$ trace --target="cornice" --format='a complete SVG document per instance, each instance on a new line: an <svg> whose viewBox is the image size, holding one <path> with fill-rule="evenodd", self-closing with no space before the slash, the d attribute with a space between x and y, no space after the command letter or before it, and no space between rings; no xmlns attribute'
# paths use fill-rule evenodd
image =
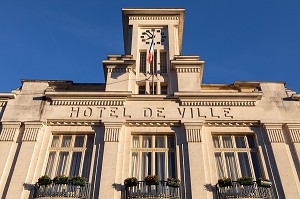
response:
<svg viewBox="0 0 300 199"><path fill-rule="evenodd" d="M126 126L139 127L164 127L177 126L181 126L180 121L175 121L177 120L171 121L155 121L143 120L145 121L138 120L140 121L128 121L126 122Z"/></svg>
<svg viewBox="0 0 300 199"><path fill-rule="evenodd" d="M260 124L260 122L258 121L205 121L204 125L208 127L248 127L259 126Z"/></svg>
<svg viewBox="0 0 300 199"><path fill-rule="evenodd" d="M13 93L1 93L0 91L0 98L1 100L5 99L3 100L8 99L15 99L16 95Z"/></svg>
<svg viewBox="0 0 300 199"><path fill-rule="evenodd" d="M124 100L76 100L54 99L56 100L51 100L50 105L57 106L123 106L124 104Z"/></svg>
<svg viewBox="0 0 300 199"><path fill-rule="evenodd" d="M254 106L256 105L256 101L181 101L180 106L244 106L242 107L246 106L246 107L250 106Z"/></svg>
<svg viewBox="0 0 300 199"><path fill-rule="evenodd" d="M117 91L113 92L100 92L102 91L96 92L75 92L77 91L71 92L62 92L50 91L46 91L45 95L47 98L54 99L58 100L59 99L67 100L71 98L78 100L80 99L76 99L76 98L80 98L81 101L82 99L87 100L97 100L92 98L119 98L124 99L132 95L132 92L130 91L126 92L120 91L122 92Z"/></svg>
<svg viewBox="0 0 300 199"><path fill-rule="evenodd" d="M179 20L179 16L170 15L160 16L146 16L139 15L135 16L130 16L128 17L130 21L131 20Z"/></svg>
<svg viewBox="0 0 300 199"><path fill-rule="evenodd" d="M67 120L50 120L46 122L47 126L97 126L101 125L100 121L99 120L97 121L92 121L76 120L71 120L73 121Z"/></svg>

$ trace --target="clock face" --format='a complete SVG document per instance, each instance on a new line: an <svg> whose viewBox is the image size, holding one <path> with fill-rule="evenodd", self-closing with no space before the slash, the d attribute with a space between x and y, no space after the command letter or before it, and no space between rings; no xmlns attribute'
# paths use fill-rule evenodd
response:
<svg viewBox="0 0 300 199"><path fill-rule="evenodd" d="M148 29L142 29L142 32L140 38L142 43L151 45L149 44L152 42L152 38L154 37L154 41L155 45L163 45L167 44L168 41L167 36L167 31L166 29L158 28L150 28Z"/></svg>

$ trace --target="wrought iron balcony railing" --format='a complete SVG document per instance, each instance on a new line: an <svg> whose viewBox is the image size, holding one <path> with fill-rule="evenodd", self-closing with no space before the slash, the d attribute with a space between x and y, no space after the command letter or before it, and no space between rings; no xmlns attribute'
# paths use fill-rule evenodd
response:
<svg viewBox="0 0 300 199"><path fill-rule="evenodd" d="M261 186L255 181L253 181L253 185L241 185L236 181L232 181L232 186L227 186L223 187L218 184L216 186L217 194L217 198L219 199L244 198L255 198L272 199L274 198L273 191L272 187L265 187Z"/></svg>
<svg viewBox="0 0 300 199"><path fill-rule="evenodd" d="M40 185L36 184L35 186L34 193L34 198L51 197L62 197L75 198L79 198L88 199L90 195L90 185L91 184L87 183L83 186L79 186L73 185L71 182L67 184L56 184L44 185Z"/></svg>
<svg viewBox="0 0 300 199"><path fill-rule="evenodd" d="M126 187L125 192L126 190L126 197L127 199L140 198L163 198L180 199L180 187L173 187L167 186L167 181L159 181L159 184L157 185L145 185L147 184L143 181L138 181L138 182L137 186L130 187Z"/></svg>

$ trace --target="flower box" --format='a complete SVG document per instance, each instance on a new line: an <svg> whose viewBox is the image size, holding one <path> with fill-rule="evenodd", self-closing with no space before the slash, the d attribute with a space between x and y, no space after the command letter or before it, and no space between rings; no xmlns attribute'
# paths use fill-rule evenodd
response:
<svg viewBox="0 0 300 199"><path fill-rule="evenodd" d="M125 187L130 187L137 186L138 185L138 181L137 178L133 177L132 178L128 178L124 180L124 183Z"/></svg>
<svg viewBox="0 0 300 199"><path fill-rule="evenodd" d="M167 184L166 185L170 187L180 187L180 180L176 178L168 178L167 180Z"/></svg>
<svg viewBox="0 0 300 199"><path fill-rule="evenodd" d="M272 183L272 182L269 181L271 180L260 178L257 180L257 185L261 187L271 187Z"/></svg>
<svg viewBox="0 0 300 199"><path fill-rule="evenodd" d="M37 183L40 185L45 185L43 186L49 185L53 182L52 181L50 177L46 175L43 176L39 178Z"/></svg>
<svg viewBox="0 0 300 199"><path fill-rule="evenodd" d="M147 186L148 185L158 185L159 183L158 176L154 175L148 175L150 176L146 176L144 179L144 180Z"/></svg>
<svg viewBox="0 0 300 199"><path fill-rule="evenodd" d="M238 181L240 185L245 185L245 186L249 185L253 185L254 184L253 179L254 178L250 177L244 176L246 177L238 178Z"/></svg>
<svg viewBox="0 0 300 199"><path fill-rule="evenodd" d="M53 180L54 183L57 184L68 184L69 182L69 177L62 175L55 177Z"/></svg>
<svg viewBox="0 0 300 199"><path fill-rule="evenodd" d="M219 186L222 187L232 186L232 179L230 178L222 178L224 179L219 179L218 182Z"/></svg>
<svg viewBox="0 0 300 199"><path fill-rule="evenodd" d="M77 177L74 177L71 179L72 185L77 186L85 186L86 182L85 178L79 176L75 176Z"/></svg>

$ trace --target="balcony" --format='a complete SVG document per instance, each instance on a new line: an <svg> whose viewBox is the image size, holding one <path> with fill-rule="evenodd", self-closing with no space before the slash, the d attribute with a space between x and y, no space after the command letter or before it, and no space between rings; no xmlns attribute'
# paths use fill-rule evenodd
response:
<svg viewBox="0 0 300 199"><path fill-rule="evenodd" d="M221 187L218 183L216 186L217 196L218 199L240 198L238 199L247 198L254 198L269 199L273 199L274 197L273 192L271 187L265 187L259 186L259 184L255 181L253 181L253 185L241 185L236 181L232 181L232 186Z"/></svg>
<svg viewBox="0 0 300 199"><path fill-rule="evenodd" d="M90 185L91 184L87 183L83 186L77 186L70 183L66 184L53 184L53 183L49 185L40 185L36 184L34 190L34 198L46 198L44 197L50 198L54 197L67 198L77 198L88 199L90 194Z"/></svg>
<svg viewBox="0 0 300 199"><path fill-rule="evenodd" d="M145 185L147 184L143 181L138 181L138 182L137 186L131 187L126 187L125 192L126 190L126 199L141 198L145 198L143 199L150 198L165 198L176 199L180 199L180 187L171 187L167 186L167 181L159 181L159 184L157 185Z"/></svg>

